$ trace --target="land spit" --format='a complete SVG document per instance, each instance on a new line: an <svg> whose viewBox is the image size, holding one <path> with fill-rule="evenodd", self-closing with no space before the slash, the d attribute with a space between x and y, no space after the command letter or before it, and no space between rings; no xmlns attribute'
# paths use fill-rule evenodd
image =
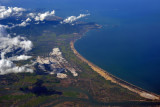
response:
<svg viewBox="0 0 160 107"><path fill-rule="evenodd" d="M160 99L160 96L156 94L143 89L132 84L127 82L128 81L125 81L111 74L99 67L94 64L86 59L81 55L78 53L74 46L74 44L76 40L74 40L70 42L70 46L75 55L81 60L86 63L95 71L101 76L105 78L107 80L109 80L113 83L115 83L123 87L128 89L129 90L138 94L142 97L147 98L145 99L158 100Z"/></svg>

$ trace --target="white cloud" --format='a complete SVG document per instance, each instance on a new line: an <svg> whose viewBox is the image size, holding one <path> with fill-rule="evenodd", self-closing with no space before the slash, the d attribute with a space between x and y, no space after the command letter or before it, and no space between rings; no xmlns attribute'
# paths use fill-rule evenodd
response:
<svg viewBox="0 0 160 107"><path fill-rule="evenodd" d="M12 37L5 32L5 27L2 25L0 25L0 53L1 57L0 62L0 75L7 74L7 73L11 73L28 72L33 72L33 70L27 67L29 66L25 65L20 67L15 65L12 61L13 60L26 60L30 58L32 57L30 56L21 55L17 56L15 55L14 51L19 50L15 53L19 53L23 52L25 53L31 50L33 45L32 46L32 42L23 37L17 36L12 38ZM8 53L12 53L12 57L6 58L6 54Z"/></svg>
<svg viewBox="0 0 160 107"><path fill-rule="evenodd" d="M20 16L23 14L21 13L25 11L25 9L24 8L12 7L10 7L0 6L0 19L4 19L12 16Z"/></svg>
<svg viewBox="0 0 160 107"><path fill-rule="evenodd" d="M30 13L26 16L33 18L37 17L36 16L36 14L34 13Z"/></svg>
<svg viewBox="0 0 160 107"><path fill-rule="evenodd" d="M25 21L21 23L16 25L17 26L25 27L26 26L30 24Z"/></svg>
<svg viewBox="0 0 160 107"><path fill-rule="evenodd" d="M33 21L29 18L27 18L27 19L19 24L12 24L12 26L7 28L13 28L18 26L21 27L26 27L26 26L31 24L29 22Z"/></svg>
<svg viewBox="0 0 160 107"><path fill-rule="evenodd" d="M12 61L5 59L1 59L0 62L0 75L2 75L10 73L14 73L27 72L31 72L32 74L33 70L29 68L28 67L27 65L23 66L20 67L15 65Z"/></svg>
<svg viewBox="0 0 160 107"><path fill-rule="evenodd" d="M13 27L20 26L20 27L24 27L30 24L27 22L31 22L31 20L32 19L28 18L26 20L19 24L14 25Z"/></svg>
<svg viewBox="0 0 160 107"><path fill-rule="evenodd" d="M43 21L47 18L55 16L55 11L54 10L50 12L48 11L44 13L38 13L37 17L36 15L35 17L35 19L34 17L35 21ZM33 13L31 16L33 17Z"/></svg>
<svg viewBox="0 0 160 107"><path fill-rule="evenodd" d="M84 17L88 16L90 14L80 14L80 15L76 17L77 16L71 16L63 20L61 23L72 23L77 20Z"/></svg>
<svg viewBox="0 0 160 107"><path fill-rule="evenodd" d="M30 22L31 20L32 19L28 18L27 17L26 22Z"/></svg>
<svg viewBox="0 0 160 107"><path fill-rule="evenodd" d="M33 45L31 41L30 40L26 40L26 38L18 36L12 38L12 37L5 32L5 27L4 29L3 25L0 25L0 53L1 53L3 53L5 55L5 54L13 51L14 50L19 49L24 51L27 52L31 50ZM4 58L5 56L2 56L2 54L1 55L1 59L2 57Z"/></svg>
<svg viewBox="0 0 160 107"><path fill-rule="evenodd" d="M14 61L27 60L33 57L31 56L22 55L18 56L14 56L10 58L7 59L13 61Z"/></svg>
<svg viewBox="0 0 160 107"><path fill-rule="evenodd" d="M5 56L5 54L9 53L15 50L20 49L19 51L25 51L26 52L32 49L32 42L28 40L27 40L23 37L17 36L13 38L9 37L11 36L3 37L5 36L0 36L0 44L1 58L4 58Z"/></svg>
<svg viewBox="0 0 160 107"><path fill-rule="evenodd" d="M6 19L6 18L14 16L15 17L19 17L23 15L26 15L23 17L27 17L26 18L25 20L21 20L21 23L17 24L13 24L13 25L9 27L10 26L6 26L6 28L10 28L10 29L18 26L20 27L24 27L30 24L32 20L39 22L39 21L43 21L47 19L51 18L55 16L55 12L54 10L50 12L48 11L47 11L43 13L28 13L27 15L22 13L25 11L26 11L26 9L17 7L12 7L0 6L0 20L2 19ZM38 24L40 23L35 23Z"/></svg>
<svg viewBox="0 0 160 107"><path fill-rule="evenodd" d="M26 60L32 58L32 56L20 55L21 56L17 56L17 60Z"/></svg>
<svg viewBox="0 0 160 107"><path fill-rule="evenodd" d="M32 13L26 14L28 15L26 16L30 18L25 21L27 22L31 21L32 18L33 20L38 22L34 24L39 24L39 21L43 21L49 18L51 18L55 16L55 10L50 11L52 12L47 11L43 13Z"/></svg>

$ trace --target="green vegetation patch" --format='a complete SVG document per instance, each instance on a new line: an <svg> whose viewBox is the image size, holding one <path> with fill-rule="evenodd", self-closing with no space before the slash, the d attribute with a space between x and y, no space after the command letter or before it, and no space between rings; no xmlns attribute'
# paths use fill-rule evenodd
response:
<svg viewBox="0 0 160 107"><path fill-rule="evenodd" d="M26 84L34 84L37 80L38 79L41 77L37 76L33 76L35 75L31 76L24 76L24 78L18 79L20 80L13 85L19 85L20 86Z"/></svg>
<svg viewBox="0 0 160 107"><path fill-rule="evenodd" d="M34 107L39 105L44 102L48 99L50 98L47 96L38 96L40 97L35 97L26 102L25 104L20 107Z"/></svg>
<svg viewBox="0 0 160 107"><path fill-rule="evenodd" d="M65 91L67 92L63 92L63 95L67 97L72 97L76 98L80 95L79 94L78 92L70 91Z"/></svg>
<svg viewBox="0 0 160 107"><path fill-rule="evenodd" d="M30 94L18 95L8 95L0 96L0 102L8 101L12 101L21 100L27 99L35 96L34 94L28 93Z"/></svg>

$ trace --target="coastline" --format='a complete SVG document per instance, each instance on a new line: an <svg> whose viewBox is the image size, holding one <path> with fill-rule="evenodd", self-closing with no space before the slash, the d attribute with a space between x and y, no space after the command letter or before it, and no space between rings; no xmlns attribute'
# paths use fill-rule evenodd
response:
<svg viewBox="0 0 160 107"><path fill-rule="evenodd" d="M113 83L115 83L123 87L123 88L127 88L129 90L138 94L142 97L147 98L145 99L155 100L159 100L160 98L160 96L156 94L145 90L130 83L128 83L128 82L121 79L113 75L102 69L96 65L86 59L81 55L80 55L76 49L75 50L74 43L77 41L75 40L73 41L71 41L70 44L71 49L76 56L81 60L86 63L96 72L101 76L107 80L109 80Z"/></svg>

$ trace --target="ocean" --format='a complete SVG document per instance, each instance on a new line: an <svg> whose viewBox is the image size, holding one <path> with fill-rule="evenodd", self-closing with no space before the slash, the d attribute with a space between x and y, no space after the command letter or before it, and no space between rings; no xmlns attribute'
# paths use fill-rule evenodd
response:
<svg viewBox="0 0 160 107"><path fill-rule="evenodd" d="M79 40L75 43L75 47L80 54L90 61L112 74L120 78L140 87L153 92L160 94L160 42L160 0L37 0L8 0L6 1L2 0L1 5L22 7L30 9L38 9L52 10L52 9L56 10L56 15L61 17L65 17L73 15L78 15L81 13L90 13L90 16L86 17L82 21L90 22L94 22L103 26L102 29L93 30L87 33Z"/></svg>

